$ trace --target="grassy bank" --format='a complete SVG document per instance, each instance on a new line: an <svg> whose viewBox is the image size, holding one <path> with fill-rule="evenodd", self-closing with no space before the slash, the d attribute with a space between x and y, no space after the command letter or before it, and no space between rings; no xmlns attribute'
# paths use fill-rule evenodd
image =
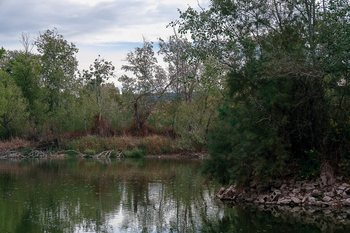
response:
<svg viewBox="0 0 350 233"><path fill-rule="evenodd" d="M188 146L184 147L184 142L179 139L174 139L158 135L147 136L145 137L122 136L102 137L95 135L86 135L74 139L62 140L57 146L54 139L51 144L48 142L43 143L46 145L51 145L42 149L42 142L32 142L17 138L6 141L0 141L0 151L16 150L24 156L30 151L35 149L38 150L44 150L52 152L63 151L67 151L67 155L75 155L79 153L86 155L95 155L105 151L111 151L112 155L116 155L122 152L125 157L141 157L147 155L155 155L174 154L188 152L199 152L205 149L201 147L190 147Z"/></svg>

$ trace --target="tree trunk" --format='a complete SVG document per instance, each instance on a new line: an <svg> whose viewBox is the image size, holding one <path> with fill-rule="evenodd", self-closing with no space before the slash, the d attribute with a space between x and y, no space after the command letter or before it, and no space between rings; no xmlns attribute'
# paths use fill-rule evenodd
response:
<svg viewBox="0 0 350 233"><path fill-rule="evenodd" d="M9 122L6 116L6 114L3 115L4 125L10 138L12 135L11 134L11 130L9 124Z"/></svg>
<svg viewBox="0 0 350 233"><path fill-rule="evenodd" d="M138 106L137 101L135 98L133 102L134 117L135 123L138 130L140 130L142 126L142 121L141 123L140 117L138 111Z"/></svg>

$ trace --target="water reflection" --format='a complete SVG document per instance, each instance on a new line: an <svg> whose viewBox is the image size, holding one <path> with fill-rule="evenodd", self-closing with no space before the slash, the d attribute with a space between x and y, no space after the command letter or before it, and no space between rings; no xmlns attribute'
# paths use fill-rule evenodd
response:
<svg viewBox="0 0 350 233"><path fill-rule="evenodd" d="M123 159L91 160L87 159L33 160L0 160L0 232L309 232L327 232L316 224L301 221L304 215L300 215L299 219L284 214L283 209L274 211L247 205L239 205L231 206L223 205L212 198L219 188L218 184L213 181L205 185L200 184L205 180L200 174L200 160L152 159ZM327 228L328 232L346 232L346 226ZM327 221L321 218L315 221Z"/></svg>

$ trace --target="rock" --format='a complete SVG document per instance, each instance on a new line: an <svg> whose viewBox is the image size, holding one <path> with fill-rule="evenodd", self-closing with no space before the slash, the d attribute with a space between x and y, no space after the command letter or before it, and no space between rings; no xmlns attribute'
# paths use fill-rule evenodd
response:
<svg viewBox="0 0 350 233"><path fill-rule="evenodd" d="M279 190L275 190L270 196L270 201L275 201L276 200L281 196L281 192Z"/></svg>
<svg viewBox="0 0 350 233"><path fill-rule="evenodd" d="M343 183L342 186L349 187L350 185L347 183Z"/></svg>
<svg viewBox="0 0 350 233"><path fill-rule="evenodd" d="M345 187L343 183L340 187L339 185L337 189L340 190L344 191L346 189L346 185Z"/></svg>
<svg viewBox="0 0 350 233"><path fill-rule="evenodd" d="M282 184L280 188L280 190L282 190L286 187L288 186L286 184Z"/></svg>
<svg viewBox="0 0 350 233"><path fill-rule="evenodd" d="M329 202L333 199L329 196L324 196L322 199L322 201L327 202Z"/></svg>
<svg viewBox="0 0 350 233"><path fill-rule="evenodd" d="M323 193L320 191L316 189L312 191L311 195L314 197L321 197Z"/></svg>
<svg viewBox="0 0 350 233"><path fill-rule="evenodd" d="M308 200L309 196L304 196L302 200L302 203L306 202Z"/></svg>
<svg viewBox="0 0 350 233"><path fill-rule="evenodd" d="M305 186L305 190L307 193L311 193L315 188L315 186L313 185L307 185Z"/></svg>
<svg viewBox="0 0 350 233"><path fill-rule="evenodd" d="M292 201L289 199L282 199L278 201L277 204L282 205L287 205Z"/></svg>
<svg viewBox="0 0 350 233"><path fill-rule="evenodd" d="M343 176L337 176L336 179L340 181L344 180L343 179Z"/></svg>
<svg viewBox="0 0 350 233"><path fill-rule="evenodd" d="M226 190L223 186L219 191L218 195L222 195L225 191Z"/></svg>
<svg viewBox="0 0 350 233"><path fill-rule="evenodd" d="M234 187L235 186L231 186L227 189L220 195L218 195L222 197L218 199L227 200L233 200L235 199L235 195L236 191Z"/></svg>
<svg viewBox="0 0 350 233"><path fill-rule="evenodd" d="M343 204L347 206L350 206L350 198L347 198L347 199L343 201Z"/></svg>
<svg viewBox="0 0 350 233"><path fill-rule="evenodd" d="M260 203L265 203L267 201L268 197L265 195L261 196L258 197L260 198L258 198Z"/></svg>
<svg viewBox="0 0 350 233"><path fill-rule="evenodd" d="M329 185L333 185L336 181L336 179L335 178L332 178L328 179L327 185L328 184Z"/></svg>
<svg viewBox="0 0 350 233"><path fill-rule="evenodd" d="M296 204L300 204L301 202L301 200L300 199L296 197L292 197L291 200L292 201Z"/></svg>
<svg viewBox="0 0 350 233"><path fill-rule="evenodd" d="M295 193L299 193L299 189L293 189L292 192Z"/></svg>
<svg viewBox="0 0 350 233"><path fill-rule="evenodd" d="M308 200L310 204L316 204L317 201L316 198L312 197L309 197Z"/></svg>
<svg viewBox="0 0 350 233"><path fill-rule="evenodd" d="M327 186L327 179L326 175L321 175L320 180L320 186L322 187Z"/></svg>
<svg viewBox="0 0 350 233"><path fill-rule="evenodd" d="M333 197L335 196L334 192L330 191L331 192L326 192L325 191L324 196Z"/></svg>

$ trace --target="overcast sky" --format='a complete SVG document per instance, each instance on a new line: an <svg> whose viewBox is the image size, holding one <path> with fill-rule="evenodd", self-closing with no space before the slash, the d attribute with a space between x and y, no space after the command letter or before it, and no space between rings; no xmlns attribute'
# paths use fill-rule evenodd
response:
<svg viewBox="0 0 350 233"><path fill-rule="evenodd" d="M172 28L165 28L168 23L179 18L178 8L183 11L189 6L198 9L198 1L202 7L208 7L208 0L89 0L0 0L0 47L11 50L18 49L23 49L19 39L22 32L29 33L33 39L38 37L39 33L50 29L57 28L59 33L62 34L67 41L75 43L79 51L77 55L79 63L79 69L87 69L99 54L108 61L112 61L118 71L116 73L118 77L123 73L120 69L127 52L132 50L136 47L142 46L142 41L143 35L147 40L156 41L160 37L165 39L173 33Z"/></svg>

